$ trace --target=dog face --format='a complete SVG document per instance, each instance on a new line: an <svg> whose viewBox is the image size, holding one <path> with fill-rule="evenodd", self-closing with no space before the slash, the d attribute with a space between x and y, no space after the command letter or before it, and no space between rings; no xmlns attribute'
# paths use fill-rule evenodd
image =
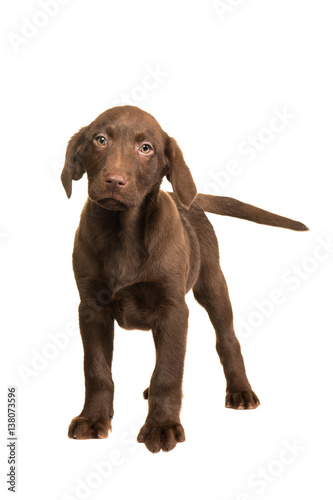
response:
<svg viewBox="0 0 333 500"><path fill-rule="evenodd" d="M149 114L134 106L120 106L106 111L99 116L88 126L83 128L72 137L67 147L65 164L61 176L62 182L68 197L72 194L72 180L79 180L86 172L88 179L88 195L91 201L108 210L125 210L139 206L152 190L159 186L164 176L168 176L179 203L188 209L196 195L196 188L189 170L185 163L181 150L174 139L169 137L161 128L157 121Z"/></svg>

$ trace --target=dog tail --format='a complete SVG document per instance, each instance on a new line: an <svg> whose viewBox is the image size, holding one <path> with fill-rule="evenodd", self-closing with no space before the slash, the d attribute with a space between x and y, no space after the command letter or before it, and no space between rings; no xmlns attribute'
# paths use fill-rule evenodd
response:
<svg viewBox="0 0 333 500"><path fill-rule="evenodd" d="M309 228L300 222L272 213L251 205L232 198L199 193L196 198L195 201L203 211L221 215L229 216L254 222L260 224L279 227L299 231L307 231Z"/></svg>

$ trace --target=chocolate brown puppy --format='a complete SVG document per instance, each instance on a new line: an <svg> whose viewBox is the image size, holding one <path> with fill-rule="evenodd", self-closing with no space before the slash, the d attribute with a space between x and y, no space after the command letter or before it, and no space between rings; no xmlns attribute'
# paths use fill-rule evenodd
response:
<svg viewBox="0 0 333 500"><path fill-rule="evenodd" d="M111 371L115 320L124 329L151 330L156 348L156 365L144 397L148 399L148 416L137 438L152 452L169 451L186 438L180 420L183 374L189 313L184 296L192 289L196 299L207 311L216 333L216 348L227 380L226 407L236 409L255 409L260 403L247 378L240 346L234 332L232 311L226 283L219 264L218 242L212 226L206 216L204 211L246 219L259 223L302 231L308 229L304 225L230 198L198 194L191 174L176 141L165 133L151 115L132 105L109 109L74 135L69 142L61 178L68 197L72 196L72 180L79 180L86 172L88 179L88 196L75 237L73 256L73 268L80 296L79 320L84 352L85 400L82 412L70 423L68 435L73 439L107 438L114 412L113 407L114 386ZM173 187L173 193L162 192L160 184L165 175Z"/></svg>

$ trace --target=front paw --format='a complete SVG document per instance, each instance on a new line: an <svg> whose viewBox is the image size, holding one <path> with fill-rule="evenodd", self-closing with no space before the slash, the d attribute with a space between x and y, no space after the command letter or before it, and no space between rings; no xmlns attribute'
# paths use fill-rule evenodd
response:
<svg viewBox="0 0 333 500"><path fill-rule="evenodd" d="M177 443L185 441L185 433L181 423L169 424L153 424L145 423L138 435L137 440L141 443L145 443L147 449L153 453L158 453L161 449L164 451L170 451L175 447Z"/></svg>
<svg viewBox="0 0 333 500"><path fill-rule="evenodd" d="M72 420L68 430L68 437L75 439L92 439L107 438L110 430L111 430L111 418L104 418L92 419L80 416L77 416Z"/></svg>
<svg viewBox="0 0 333 500"><path fill-rule="evenodd" d="M240 410L249 409L253 409L257 408L260 404L259 398L256 395L252 390L243 390L245 391L233 392L227 392L225 404L226 408L238 409Z"/></svg>

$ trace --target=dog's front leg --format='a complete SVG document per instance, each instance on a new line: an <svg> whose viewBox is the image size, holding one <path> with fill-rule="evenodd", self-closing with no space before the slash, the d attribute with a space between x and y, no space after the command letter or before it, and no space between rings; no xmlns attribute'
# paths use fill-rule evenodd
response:
<svg viewBox="0 0 333 500"><path fill-rule="evenodd" d="M72 420L68 432L68 437L76 439L103 438L107 437L111 426L111 419L113 416L113 406L114 386L111 373L111 368L113 349L114 327L114 321L106 308L97 312L94 311L89 300L81 300L79 311L80 331L82 339L84 354L85 396L85 402L81 414Z"/></svg>
<svg viewBox="0 0 333 500"><path fill-rule="evenodd" d="M156 353L156 363L148 391L148 403L149 407L147 419L138 436L138 441L144 443L150 452L155 453L161 451L171 451L177 443L185 440L185 433L180 421L180 414L182 394L182 386L188 322L188 309L183 298L180 303L169 308L167 315L153 330Z"/></svg>

